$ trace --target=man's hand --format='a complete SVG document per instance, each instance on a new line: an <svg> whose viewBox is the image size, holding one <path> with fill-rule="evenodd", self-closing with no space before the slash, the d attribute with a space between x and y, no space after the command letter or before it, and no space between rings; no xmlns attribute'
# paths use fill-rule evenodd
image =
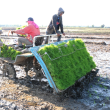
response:
<svg viewBox="0 0 110 110"><path fill-rule="evenodd" d="M58 34L57 32L57 36L60 36L59 32Z"/></svg>
<svg viewBox="0 0 110 110"><path fill-rule="evenodd" d="M65 36L65 33L62 34Z"/></svg>
<svg viewBox="0 0 110 110"><path fill-rule="evenodd" d="M57 32L57 36L60 36L59 32L58 34ZM65 36L65 33L62 34Z"/></svg>
<svg viewBox="0 0 110 110"><path fill-rule="evenodd" d="M11 31L11 34L15 33L15 31Z"/></svg>

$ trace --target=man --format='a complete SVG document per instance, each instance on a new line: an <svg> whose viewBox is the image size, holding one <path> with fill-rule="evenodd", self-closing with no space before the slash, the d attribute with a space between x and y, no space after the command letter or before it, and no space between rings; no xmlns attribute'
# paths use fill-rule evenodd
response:
<svg viewBox="0 0 110 110"><path fill-rule="evenodd" d="M58 13L58 14L53 15L50 23L48 27L47 28L46 33L47 35L50 34L57 34L57 38L58 36L57 41L58 43L61 39L61 34L60 36L61 32L64 36L65 34L63 30L62 16L64 14L64 10L61 8L59 8ZM48 37L47 37L45 43L46 45L48 42ZM61 31L60 33L59 29L60 27Z"/></svg>
<svg viewBox="0 0 110 110"><path fill-rule="evenodd" d="M40 35L40 31L39 26L35 23L33 18L31 17L29 17L27 22L28 24L28 26L23 29L20 29L15 31L11 31L11 33L23 34L27 34L29 36L25 37L27 38L23 37L18 38L18 46L22 48L23 48L23 44L30 45L34 44L33 43L33 38L38 35Z"/></svg>

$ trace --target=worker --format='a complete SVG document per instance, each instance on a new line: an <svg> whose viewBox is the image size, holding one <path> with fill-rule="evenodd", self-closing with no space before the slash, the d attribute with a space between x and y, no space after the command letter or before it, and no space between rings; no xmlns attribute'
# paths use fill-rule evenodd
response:
<svg viewBox="0 0 110 110"><path fill-rule="evenodd" d="M58 14L53 15L49 25L46 30L46 34L48 35L49 34L57 34L57 38L58 36L57 41L58 43L61 39L61 32L64 36L65 34L63 30L62 16L64 14L64 10L61 8L59 8L58 13ZM45 43L46 45L48 42L48 38L47 36ZM59 29L60 27L61 31L60 33Z"/></svg>
<svg viewBox="0 0 110 110"><path fill-rule="evenodd" d="M13 33L20 34L24 34L22 35L27 34L27 35L26 39L24 35L24 37L19 37L18 40L18 46L22 48L23 48L23 44L25 44L27 46L28 45L32 45L33 43L33 38L38 35L40 35L40 31L39 26L35 23L33 18L31 17L29 17L27 22L28 24L28 26L23 29L20 29L15 31L11 31L12 35Z"/></svg>

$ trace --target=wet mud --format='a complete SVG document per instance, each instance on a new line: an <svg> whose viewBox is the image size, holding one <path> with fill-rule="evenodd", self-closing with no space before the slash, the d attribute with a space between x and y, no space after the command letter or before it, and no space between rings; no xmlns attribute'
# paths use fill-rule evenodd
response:
<svg viewBox="0 0 110 110"><path fill-rule="evenodd" d="M87 48L96 63L97 67L99 70L96 76L88 83L86 79L85 84L84 88L83 86L83 83L80 84L81 88L82 86L83 88L82 90L79 89L80 92L76 92L80 94L74 95L76 91L74 91L75 89L73 89L74 87L69 88L67 91L65 91L63 95L61 94L55 95L57 94L53 94L53 89L50 88L49 85L46 80L39 82L40 81L34 79L30 79L30 77L26 77L26 74L22 67L15 66L15 70L17 71L17 75L18 79L10 79L6 77L2 77L2 75L0 75L0 81L1 79L0 86L0 108L6 109L10 109L37 110L109 110L110 108L110 47L109 45L97 44L86 43ZM103 43L104 41L106 41L101 39ZM76 90L78 91L78 88Z"/></svg>

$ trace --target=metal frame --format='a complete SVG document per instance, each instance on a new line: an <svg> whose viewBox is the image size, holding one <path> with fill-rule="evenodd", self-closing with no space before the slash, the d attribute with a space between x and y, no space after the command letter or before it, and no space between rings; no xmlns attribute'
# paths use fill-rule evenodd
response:
<svg viewBox="0 0 110 110"><path fill-rule="evenodd" d="M52 36L52 43L53 41L53 37L57 36L57 34L50 34L46 35L39 35L34 37L33 42L33 48L35 46L35 42L38 37L46 37L44 38L49 37L48 42L49 44L50 40L50 36Z"/></svg>
<svg viewBox="0 0 110 110"><path fill-rule="evenodd" d="M39 46L31 47L30 50L36 58L40 64L42 68L43 69L45 74L51 88L52 87L53 88L55 93L57 93L61 90L58 90L49 72L44 62L41 57L37 52L40 48L46 45L48 45L52 44L57 45L63 42L66 42L70 40L72 40L74 39L70 39L68 40L66 40L58 42L47 44Z"/></svg>

